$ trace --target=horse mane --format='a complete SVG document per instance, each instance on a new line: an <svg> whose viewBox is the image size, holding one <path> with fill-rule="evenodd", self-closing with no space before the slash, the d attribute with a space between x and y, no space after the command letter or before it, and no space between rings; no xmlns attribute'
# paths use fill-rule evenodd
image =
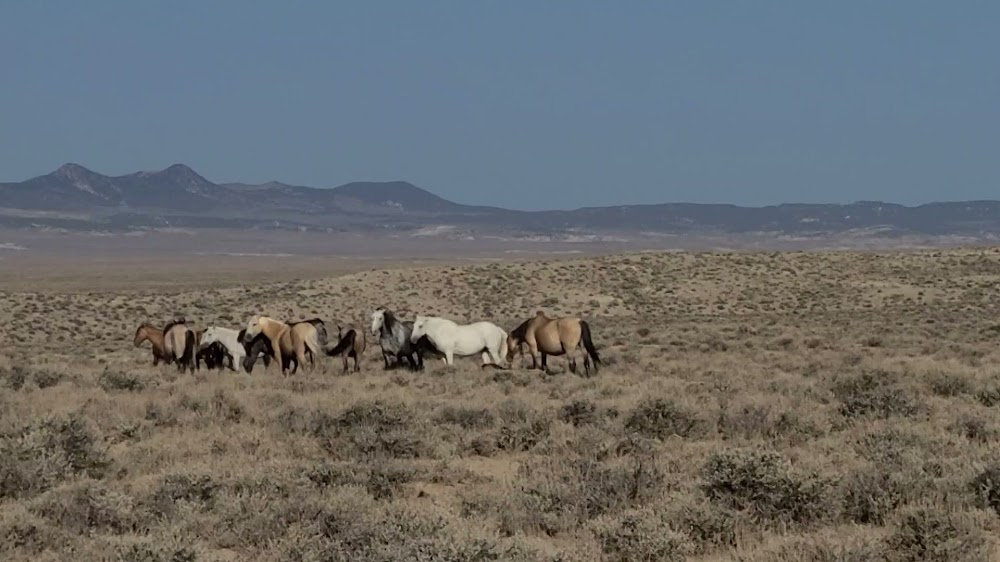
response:
<svg viewBox="0 0 1000 562"><path fill-rule="evenodd" d="M165 325L163 329L163 333L166 334L173 327L178 324L185 324L187 320L183 317L181 317L170 321Z"/></svg>
<svg viewBox="0 0 1000 562"><path fill-rule="evenodd" d="M386 308L382 308L383 314L383 327L391 333L393 325L398 323L398 319L397 319L392 311Z"/></svg>
<svg viewBox="0 0 1000 562"><path fill-rule="evenodd" d="M519 341L524 341L526 338L526 333L529 325L533 318L524 321L520 325L510 332L510 336L515 338Z"/></svg>

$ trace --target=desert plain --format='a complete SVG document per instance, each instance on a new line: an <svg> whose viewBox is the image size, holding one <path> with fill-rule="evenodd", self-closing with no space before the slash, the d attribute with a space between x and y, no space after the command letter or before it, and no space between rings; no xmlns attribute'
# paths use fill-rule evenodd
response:
<svg viewBox="0 0 1000 562"><path fill-rule="evenodd" d="M71 271L45 259L0 262L0 560L228 561L233 560L320 561L621 561L632 560L763 561L997 560L1000 502L1000 248L956 248L912 251L644 252L425 260L250 255L145 261L141 256L81 261ZM578 315L590 321L603 366L592 378L567 372L560 358L550 359L551 373L529 370L519 357L509 370L481 370L475 357L449 368L431 360L424 371L386 370L371 334L361 373L340 374L340 359L322 357L316 369L284 377L274 368L249 374L201 370L194 375L151 364L150 349L131 344L137 326L182 315L195 325L240 328L251 314L364 324L376 306L386 306L408 319L419 313L494 322L509 330L539 309L551 316Z"/></svg>

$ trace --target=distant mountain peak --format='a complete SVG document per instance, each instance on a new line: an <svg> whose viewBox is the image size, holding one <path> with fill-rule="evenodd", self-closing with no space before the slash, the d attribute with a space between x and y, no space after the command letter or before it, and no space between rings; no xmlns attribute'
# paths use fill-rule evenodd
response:
<svg viewBox="0 0 1000 562"><path fill-rule="evenodd" d="M69 162L62 165L54 172L55 175L71 179L77 179L84 175L93 175L94 172L76 163Z"/></svg>

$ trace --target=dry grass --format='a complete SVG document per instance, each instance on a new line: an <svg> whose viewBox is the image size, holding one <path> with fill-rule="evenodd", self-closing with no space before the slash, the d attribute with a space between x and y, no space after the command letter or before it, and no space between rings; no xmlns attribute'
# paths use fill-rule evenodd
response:
<svg viewBox="0 0 1000 562"><path fill-rule="evenodd" d="M992 249L908 253L641 254L585 260L370 271L320 280L232 284L197 290L76 291L0 293L0 500L0 560L103 559L137 561L232 560L519 560L964 561L996 559L1000 508L1000 384L996 367L1000 332L1000 252ZM284 378L274 373L180 375L172 368L152 369L148 349L130 345L137 324L182 314L199 325L239 326L250 313L360 321L379 305L466 320L489 319L509 328L535 310L588 316L606 367L590 380L566 373L557 358L551 376L525 370L480 371L471 359L450 370L434 361L425 373L383 372L376 346L370 346L362 374L340 375L338 361L324 360L320 371Z"/></svg>

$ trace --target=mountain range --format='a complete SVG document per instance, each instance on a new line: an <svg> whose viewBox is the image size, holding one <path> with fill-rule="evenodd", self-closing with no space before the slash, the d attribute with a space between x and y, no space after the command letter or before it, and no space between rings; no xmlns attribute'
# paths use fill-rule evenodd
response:
<svg viewBox="0 0 1000 562"><path fill-rule="evenodd" d="M672 203L584 208L558 211L521 211L456 203L406 182L355 182L331 188L317 188L274 182L261 184L213 183L182 163L160 171L105 176L71 162L50 173L20 182L0 183L0 227L59 227L74 230L114 230L164 227L213 228L269 228L353 230L416 230L439 225L482 231L503 231L525 233L587 232L722 233L776 233L801 236L871 230L885 236L913 234L991 237L1000 234L1000 201L938 202L913 207L875 201L840 204L786 204L756 208L722 204Z"/></svg>

